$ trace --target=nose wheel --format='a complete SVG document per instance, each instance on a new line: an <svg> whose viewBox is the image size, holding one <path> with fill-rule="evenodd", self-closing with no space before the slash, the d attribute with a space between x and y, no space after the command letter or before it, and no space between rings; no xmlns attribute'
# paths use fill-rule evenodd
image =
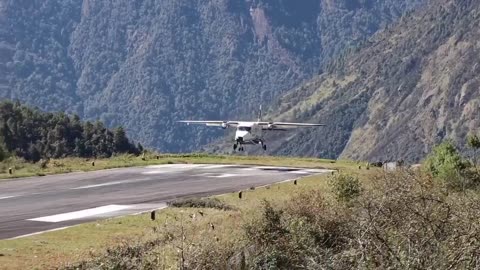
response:
<svg viewBox="0 0 480 270"><path fill-rule="evenodd" d="M266 144L262 144L262 147L265 152L267 149L267 148Z"/></svg>

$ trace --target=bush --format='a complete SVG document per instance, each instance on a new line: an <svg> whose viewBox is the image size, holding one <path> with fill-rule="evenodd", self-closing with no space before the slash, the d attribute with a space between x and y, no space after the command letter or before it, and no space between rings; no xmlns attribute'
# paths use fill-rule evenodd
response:
<svg viewBox="0 0 480 270"><path fill-rule="evenodd" d="M480 216L478 209L478 196L469 197L463 193L445 193L444 188L430 177L406 171L391 173L375 177L372 182L371 190L362 195L355 210L353 219L355 222L353 230L357 232L352 242L353 253L344 253L352 259L356 255L362 257L355 268L404 269L475 269L478 265L480 242L477 238L480 234L480 227L477 221Z"/></svg>
<svg viewBox="0 0 480 270"><path fill-rule="evenodd" d="M97 270L118 269L160 269L165 267L165 265L158 255L152 254L156 247L157 247L164 243L160 240L156 239L142 243L124 243L121 245L108 249L105 255L97 257L92 260L87 260L71 265L65 266L62 270L82 270L93 269Z"/></svg>
<svg viewBox="0 0 480 270"><path fill-rule="evenodd" d="M299 192L280 207L275 207L265 200L261 209L261 215L255 216L244 226L244 239L235 239L230 235L218 241L216 229L201 233L199 240L192 237L192 232L198 232L200 227L192 220L182 220L164 226L165 236L153 241L138 245L132 244L109 250L105 256L91 262L85 262L69 269L161 269L162 261L153 260L157 256L156 247L171 245L177 249L181 248L185 258L185 269L474 269L478 268L480 244L480 212L478 208L480 197L472 192L444 192L444 187L428 175L405 170L391 173L384 173L374 176L366 187L347 205L328 196L324 197L321 190L311 190ZM350 177L343 177L350 182L358 182ZM191 225L190 233L183 230Z"/></svg>
<svg viewBox="0 0 480 270"><path fill-rule="evenodd" d="M441 181L447 188L454 189L459 189L471 187L473 183L468 183L467 170L466 170L469 166L467 162L461 157L456 148L451 141L446 141L435 147L425 161L425 167L434 179Z"/></svg>
<svg viewBox="0 0 480 270"><path fill-rule="evenodd" d="M3 161L9 157L9 155L7 151L5 146L4 145L0 139L0 162Z"/></svg>
<svg viewBox="0 0 480 270"><path fill-rule="evenodd" d="M338 201L349 202L355 199L361 194L362 190L361 184L358 178L350 175L339 174L341 175L336 175L331 178L331 186L333 191Z"/></svg>
<svg viewBox="0 0 480 270"><path fill-rule="evenodd" d="M291 240L291 233L287 230L284 217L284 213L282 210L273 208L268 201L263 201L263 210L261 218L245 226L245 231L246 237L250 243L254 246L256 251L260 251L251 258L249 264L254 265L256 269L284 269L292 265L292 261L296 261L295 256L291 256L290 248L288 244Z"/></svg>
<svg viewBox="0 0 480 270"><path fill-rule="evenodd" d="M39 164L40 169L47 169L49 163L49 159L42 159L38 162Z"/></svg>
<svg viewBox="0 0 480 270"><path fill-rule="evenodd" d="M480 217L478 196L468 197L460 193L445 193L443 187L427 176L406 171L379 175L373 178L371 186L359 194L356 200L347 207L337 201L324 199L317 191L304 192L293 198L283 208L272 208L269 203L264 205L263 215L247 226L246 235L247 247L253 246L256 254L246 262L251 269L472 269L477 266L478 258L480 227L477 221ZM352 178L345 178L354 183Z"/></svg>
<svg viewBox="0 0 480 270"><path fill-rule="evenodd" d="M269 202L264 202L262 210L262 216L245 226L245 234L249 249L254 251L245 263L252 269L316 269L317 267L311 265L313 258L327 262L339 251L345 247L353 233L349 230L350 218L347 207L333 205L325 200L319 191L305 191L295 196L282 208L273 208Z"/></svg>
<svg viewBox="0 0 480 270"><path fill-rule="evenodd" d="M168 202L167 205L173 207L199 208L211 208L215 209L228 211L229 210L234 210L234 208L227 204L226 204L217 198L187 198L183 199L179 199L172 201Z"/></svg>

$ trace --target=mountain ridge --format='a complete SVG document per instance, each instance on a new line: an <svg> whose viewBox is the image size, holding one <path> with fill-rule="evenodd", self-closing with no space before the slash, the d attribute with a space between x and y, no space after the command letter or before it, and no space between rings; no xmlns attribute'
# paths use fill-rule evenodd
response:
<svg viewBox="0 0 480 270"><path fill-rule="evenodd" d="M277 154L294 155L299 153L315 156L370 160L397 160L402 159L412 162L420 161L432 147L447 138L452 139L464 152L467 133L476 132L480 124L474 115L478 115L478 80L474 72L479 68L475 63L478 47L474 41L477 35L473 27L479 24L479 5L473 1L463 0L434 0L425 8L402 18L400 22L373 37L363 49L338 60L333 64L335 72L324 73L280 99L276 104L280 108L271 115L281 118L291 117L327 123L327 128L320 130L302 130L295 133L290 141L277 145L272 151Z"/></svg>
<svg viewBox="0 0 480 270"><path fill-rule="evenodd" d="M0 69L4 75L0 79L0 97L19 100L49 111L64 111L78 114L84 119L100 119L110 127L123 125L130 136L145 145L163 151L190 151L221 136L221 131L198 128L187 128L175 124L176 120L187 118L231 118L235 116L246 116L261 103L268 105L279 96L323 69L325 63L348 47L355 46L367 37L420 4L422 0L395 1L391 0L343 1L295 1L289 0L273 1L257 0L239 1L227 0L156 2L144 1L120 1L108 2L95 0L73 1L45 0L26 1L0 0L1 11L0 30Z"/></svg>

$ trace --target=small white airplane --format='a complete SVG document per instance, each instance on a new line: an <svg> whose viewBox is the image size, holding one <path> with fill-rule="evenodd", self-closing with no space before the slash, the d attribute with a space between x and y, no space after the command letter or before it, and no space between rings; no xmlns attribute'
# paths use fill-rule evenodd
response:
<svg viewBox="0 0 480 270"><path fill-rule="evenodd" d="M206 121L186 120L178 121L179 123L194 124L204 124L207 126L220 127L224 129L232 127L236 128L234 144L233 145L233 150L244 151L244 145L250 144L253 145L260 145L265 152L267 149L263 135L263 131L285 131L292 128L299 127L315 127L326 126L323 124L295 123L289 122L266 122L262 121L262 111L260 106L260 111L258 121Z"/></svg>

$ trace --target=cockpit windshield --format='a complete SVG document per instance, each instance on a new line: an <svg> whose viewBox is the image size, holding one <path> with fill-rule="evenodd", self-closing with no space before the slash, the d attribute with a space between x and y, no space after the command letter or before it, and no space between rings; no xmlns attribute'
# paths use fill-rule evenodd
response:
<svg viewBox="0 0 480 270"><path fill-rule="evenodd" d="M240 126L239 125L238 130L242 131L246 131L250 132L252 128L250 127Z"/></svg>

